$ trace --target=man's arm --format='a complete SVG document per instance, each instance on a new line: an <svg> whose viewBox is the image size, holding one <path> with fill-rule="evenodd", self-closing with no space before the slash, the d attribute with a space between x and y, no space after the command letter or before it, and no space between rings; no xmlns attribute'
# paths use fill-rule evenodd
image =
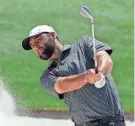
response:
<svg viewBox="0 0 135 126"><path fill-rule="evenodd" d="M89 70L88 72L80 73L82 74L73 75L65 77L59 77L56 82L54 86L55 91L59 94L61 94L75 90L82 88L85 84L90 83L92 84L99 80L100 80L100 76L99 74L95 74L91 71L93 70Z"/></svg>
<svg viewBox="0 0 135 126"><path fill-rule="evenodd" d="M96 54L98 66L98 71L100 72L105 76L107 76L112 70L113 66L113 62L110 56L111 55L113 51L111 47L105 43L101 42L102 41L95 40ZM88 36L86 36L81 39L83 39L83 43L80 44L84 44L84 48L87 54L93 59L94 54L93 52L93 48L92 37Z"/></svg>
<svg viewBox="0 0 135 126"><path fill-rule="evenodd" d="M96 53L97 60L98 66L98 71L100 72L105 76L106 76L111 73L113 66L113 62L111 58L107 52L105 51L100 51Z"/></svg>

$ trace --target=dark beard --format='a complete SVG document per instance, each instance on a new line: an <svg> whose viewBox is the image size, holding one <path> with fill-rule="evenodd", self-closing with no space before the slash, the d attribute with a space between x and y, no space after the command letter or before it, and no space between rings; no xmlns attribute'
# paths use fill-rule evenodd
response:
<svg viewBox="0 0 135 126"><path fill-rule="evenodd" d="M45 46L44 50L43 55L40 56L40 59L45 60L51 59L50 58L53 54L55 50L55 46L56 46L54 41L53 41L50 37L46 43L45 42Z"/></svg>

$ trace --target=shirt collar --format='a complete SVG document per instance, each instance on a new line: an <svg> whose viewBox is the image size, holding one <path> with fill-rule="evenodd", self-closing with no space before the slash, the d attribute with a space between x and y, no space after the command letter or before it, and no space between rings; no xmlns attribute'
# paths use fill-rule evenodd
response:
<svg viewBox="0 0 135 126"><path fill-rule="evenodd" d="M71 45L64 45L63 50L62 48L62 53L61 54L66 51L70 49L71 49ZM55 60L48 60L48 65L51 66L54 61L57 61Z"/></svg>
<svg viewBox="0 0 135 126"><path fill-rule="evenodd" d="M62 52L63 52L71 48L71 45L64 45Z"/></svg>

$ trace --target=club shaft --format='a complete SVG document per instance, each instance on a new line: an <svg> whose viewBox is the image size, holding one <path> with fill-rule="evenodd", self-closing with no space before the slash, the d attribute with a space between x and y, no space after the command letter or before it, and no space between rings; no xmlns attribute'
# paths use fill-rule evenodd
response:
<svg viewBox="0 0 135 126"><path fill-rule="evenodd" d="M93 56L95 64L95 68L97 68L97 62L96 53L95 40L94 27L94 20L95 19L91 18L92 30L92 40L93 46L93 50L94 58Z"/></svg>

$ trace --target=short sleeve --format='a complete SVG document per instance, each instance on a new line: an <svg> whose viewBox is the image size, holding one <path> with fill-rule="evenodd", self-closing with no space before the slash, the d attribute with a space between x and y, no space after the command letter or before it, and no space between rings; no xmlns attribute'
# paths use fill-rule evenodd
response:
<svg viewBox="0 0 135 126"><path fill-rule="evenodd" d="M44 71L40 78L40 81L41 85L45 90L46 91L50 94L52 94L54 96L58 97L59 99L63 99L64 95L65 94L59 94L55 91L54 87L54 83L55 84L58 77L50 70L48 69Z"/></svg>
<svg viewBox="0 0 135 126"><path fill-rule="evenodd" d="M96 53L97 52L101 51L105 51L110 55L111 55L113 51L111 47L107 44L97 40L95 40ZM85 42L85 48L87 52L88 50L93 58L93 48L92 37L88 36L86 36L83 38L84 44Z"/></svg>

